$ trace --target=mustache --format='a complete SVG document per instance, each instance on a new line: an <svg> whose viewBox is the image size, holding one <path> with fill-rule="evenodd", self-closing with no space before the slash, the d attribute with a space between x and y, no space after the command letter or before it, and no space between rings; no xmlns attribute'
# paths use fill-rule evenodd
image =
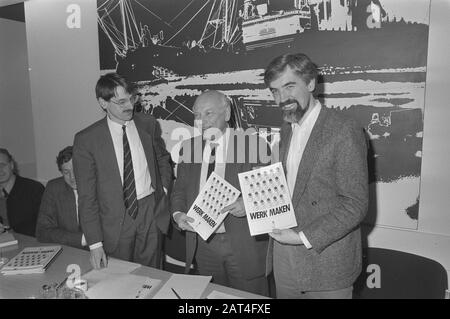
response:
<svg viewBox="0 0 450 319"><path fill-rule="evenodd" d="M289 99L285 101L279 103L279 107L283 107L282 108L288 105L293 104L297 104L298 106L298 102L296 100L292 99Z"/></svg>

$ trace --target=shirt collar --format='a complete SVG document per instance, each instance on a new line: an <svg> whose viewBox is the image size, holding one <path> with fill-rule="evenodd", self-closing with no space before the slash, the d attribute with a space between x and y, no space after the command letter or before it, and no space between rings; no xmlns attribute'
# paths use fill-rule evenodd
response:
<svg viewBox="0 0 450 319"><path fill-rule="evenodd" d="M122 128L124 124L127 128L133 126L134 122L133 120L127 121L123 124L123 125L116 122L110 119L110 118L107 114L107 120L108 126L112 129L117 132L122 132Z"/></svg>

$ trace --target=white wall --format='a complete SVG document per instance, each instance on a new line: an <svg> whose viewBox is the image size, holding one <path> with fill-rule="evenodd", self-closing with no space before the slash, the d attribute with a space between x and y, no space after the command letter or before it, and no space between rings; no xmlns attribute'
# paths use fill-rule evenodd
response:
<svg viewBox="0 0 450 319"><path fill-rule="evenodd" d="M36 159L34 137L34 132L31 107L30 86L28 71L27 42L26 36L25 23L6 19L0 18L0 147L7 148L17 161L21 176L36 178Z"/></svg>
<svg viewBox="0 0 450 319"><path fill-rule="evenodd" d="M59 175L55 161L56 156L61 149L73 143L73 137L76 132L98 119L103 115L95 100L94 86L100 74L99 69L98 42L96 12L96 1L90 0L71 1L67 0L35 0L25 2L25 14L29 61L30 66L31 96L35 135L37 174L39 180L48 180ZM78 4L81 9L81 29L69 29L66 25L66 20L69 15L66 11L69 4Z"/></svg>
<svg viewBox="0 0 450 319"><path fill-rule="evenodd" d="M428 64L428 69L426 82L424 139L423 150L421 197L420 210L428 212L420 218L419 231L450 235L450 147L449 138L450 126L448 122L450 118L450 62L449 58L450 46L450 0L434 0L431 12L432 23L430 29Z"/></svg>
<svg viewBox="0 0 450 319"><path fill-rule="evenodd" d="M421 181L418 231L385 227L365 228L366 232L371 232L368 236L368 242L370 246L389 248L413 253L437 260L447 269L450 288L450 144L448 140L450 136L450 126L448 122L450 118L450 61L448 57L450 50L450 38L448 33L450 29L450 0L431 0L430 21L424 118L424 133L422 159Z"/></svg>

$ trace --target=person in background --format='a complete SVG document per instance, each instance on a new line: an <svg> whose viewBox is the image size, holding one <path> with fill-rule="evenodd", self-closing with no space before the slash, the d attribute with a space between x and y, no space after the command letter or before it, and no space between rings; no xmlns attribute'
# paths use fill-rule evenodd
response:
<svg viewBox="0 0 450 319"><path fill-rule="evenodd" d="M269 64L264 75L265 83L272 93L276 104L282 109L284 121L280 134L280 158L284 167L298 226L294 228L281 230L275 229L270 235L267 263L267 275L273 270L276 287L277 298L352 298L353 284L362 270L362 257L360 225L366 214L368 207L368 183L367 146L363 130L356 122L335 111L322 106L313 93L316 87L318 71L314 63L305 54L285 54L276 58Z"/></svg>
<svg viewBox="0 0 450 319"><path fill-rule="evenodd" d="M5 229L11 228L15 232L35 237L36 222L42 195L44 191L44 186L40 183L31 179L26 178L19 176L16 164L12 156L6 148L0 148L0 233Z"/></svg>
<svg viewBox="0 0 450 319"><path fill-rule="evenodd" d="M78 212L78 196L75 178L73 170L72 158L73 146L68 146L59 152L56 161L59 170L62 175L61 177L51 180L47 183L41 203L36 229L36 236L39 242L58 243L80 248L86 247L86 241L80 226Z"/></svg>
<svg viewBox="0 0 450 319"><path fill-rule="evenodd" d="M165 147L159 124L154 117L134 112L136 93L133 85L117 73L108 73L99 78L95 90L98 103L105 112L106 116L75 135L73 150L73 166L77 185L80 223L91 253L91 264L96 269L107 265L107 255L121 259L135 262L156 268L162 268L162 233L167 233L170 221L167 195L173 179L171 158Z"/></svg>

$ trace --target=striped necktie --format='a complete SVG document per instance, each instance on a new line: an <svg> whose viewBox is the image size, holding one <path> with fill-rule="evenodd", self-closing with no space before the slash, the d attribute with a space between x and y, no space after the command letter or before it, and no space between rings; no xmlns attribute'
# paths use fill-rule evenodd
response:
<svg viewBox="0 0 450 319"><path fill-rule="evenodd" d="M127 213L134 219L136 218L138 211L138 205L136 191L135 181L133 167L132 158L129 144L126 132L126 126L124 125L122 126L123 132L123 151L124 157L123 168L123 191L125 208Z"/></svg>

